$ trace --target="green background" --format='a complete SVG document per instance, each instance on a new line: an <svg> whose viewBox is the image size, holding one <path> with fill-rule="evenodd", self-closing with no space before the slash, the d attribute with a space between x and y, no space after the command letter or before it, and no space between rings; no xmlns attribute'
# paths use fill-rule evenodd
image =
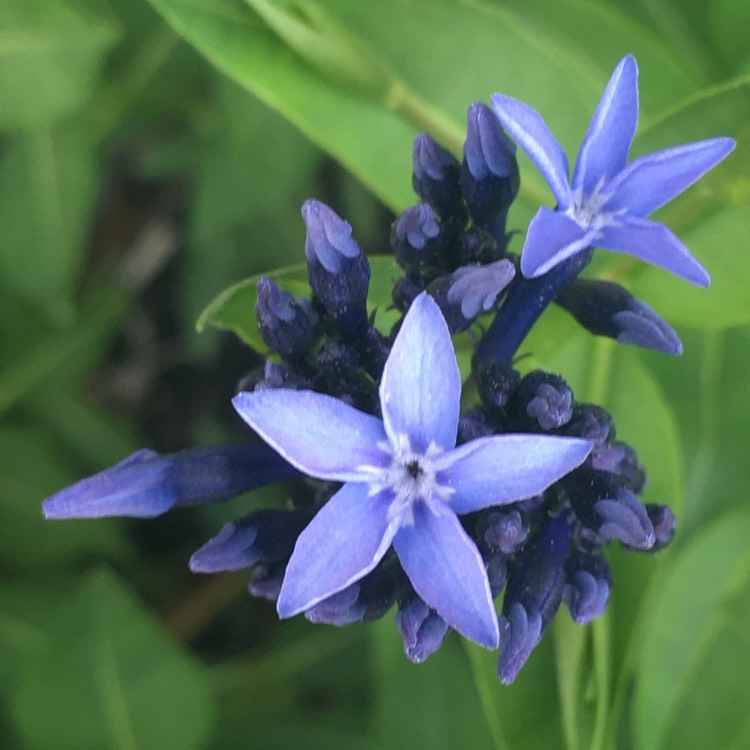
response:
<svg viewBox="0 0 750 750"><path fill-rule="evenodd" d="M750 320L750 7L745 0L507 0L379 0L117 0L94 2L7 0L0 4L0 722L0 746L33 750L303 748L665 748L750 748L750 526L748 445ZM338 630L297 620L278 624L272 604L247 597L244 574L200 578L187 571L188 555L229 520L253 507L284 502L284 487L271 488L225 505L176 512L161 519L44 522L39 509L43 497L145 445L165 451L245 436L228 403L236 381L260 359L226 327L253 343L251 308L241 293L208 309L201 335L193 327L202 310L225 288L248 276L301 262L305 237L298 207L307 196L326 200L352 223L358 241L374 256L385 253L392 214L415 201L410 185L411 141L423 129L460 154L467 105L498 91L523 99L541 112L572 159L612 68L628 52L640 67L641 117L633 155L722 134L738 138L736 152L700 184L656 215L677 233L712 274L711 289L700 290L626 258L599 253L590 274L620 281L678 328L686 352L676 360L593 338L552 309L524 346L527 362L563 373L581 399L600 402L613 412L620 437L636 447L650 474L646 500L670 503L679 517L678 538L656 558L613 549L614 594L606 617L581 630L562 612L512 688L498 685L495 656L452 637L427 663L415 667L404 658L392 613L377 623ZM523 157L523 186L509 223L522 231L538 205L552 203L544 182ZM374 303L385 304L393 271L389 260L375 260Z"/></svg>

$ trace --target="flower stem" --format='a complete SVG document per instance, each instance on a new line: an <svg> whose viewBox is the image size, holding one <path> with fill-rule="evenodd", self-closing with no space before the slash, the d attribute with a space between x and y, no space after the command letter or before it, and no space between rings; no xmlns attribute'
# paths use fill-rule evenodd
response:
<svg viewBox="0 0 750 750"><path fill-rule="evenodd" d="M480 365L501 364L510 365L519 347L542 313L555 298L589 263L593 254L593 248L588 248L576 254L541 277L529 279L517 275L503 303L477 349L477 360Z"/></svg>

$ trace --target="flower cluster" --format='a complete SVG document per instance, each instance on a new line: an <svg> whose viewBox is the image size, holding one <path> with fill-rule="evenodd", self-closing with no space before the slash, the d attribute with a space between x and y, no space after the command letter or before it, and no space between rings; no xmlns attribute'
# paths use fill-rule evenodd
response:
<svg viewBox="0 0 750 750"><path fill-rule="evenodd" d="M307 498L281 510L259 510L228 524L190 558L191 569L205 573L253 568L250 593L277 601L278 615L341 626L381 617L395 606L407 657L419 663L439 648L450 629L500 653L498 673L504 684L514 680L563 602L576 623L583 625L604 613L613 583L603 550L613 541L633 550L658 551L671 541L676 520L666 505L640 503L647 476L632 447L618 439L612 417L598 405L579 402L562 376L538 370L523 374L515 367L518 348L544 309L554 300L590 332L673 355L683 348L674 331L655 311L616 283L578 278L597 247L629 253L701 285L708 283L707 273L670 231L644 217L689 186L730 152L734 142L724 137L658 152L626 164L637 120L637 67L629 56L614 71L587 133L570 184L566 157L538 114L525 104L501 95L470 107L462 162L424 133L413 142L413 187L422 202L402 212L393 225L389 243L404 274L394 283L392 299L400 318L391 330L381 330L368 308L370 268L347 223L325 205L312 199L302 206L311 297L295 298L268 277L258 281L256 316L261 335L273 355L260 375L233 398L234 409L264 442L190 450L166 457L145 450L56 494L43 503L48 519L109 515L153 516L182 505L219 501L274 481L306 476ZM514 144L507 130L544 174L557 201L557 209L541 208L530 226L520 259L509 251L505 221L520 184ZM451 335L471 328L474 347L471 368L474 402L464 393ZM481 315L493 315L485 332L474 324Z"/></svg>

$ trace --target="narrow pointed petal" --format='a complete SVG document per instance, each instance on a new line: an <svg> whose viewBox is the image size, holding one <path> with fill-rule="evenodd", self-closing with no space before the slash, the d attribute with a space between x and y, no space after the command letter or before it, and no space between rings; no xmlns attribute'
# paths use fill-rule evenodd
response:
<svg viewBox="0 0 750 750"><path fill-rule="evenodd" d="M456 442L461 384L459 371L447 324L437 304L428 294L422 293L413 302L404 320L385 365L380 387L380 397L385 427L393 446L401 445L401 436L408 436L412 450L424 453L432 442L445 449L452 448Z"/></svg>
<svg viewBox="0 0 750 750"><path fill-rule="evenodd" d="M529 226L521 257L521 270L524 277L533 278L543 275L570 257L593 244L598 233L595 229L587 231L565 215L546 207L541 207Z"/></svg>
<svg viewBox="0 0 750 750"><path fill-rule="evenodd" d="M493 108L500 122L526 153L545 178L561 210L567 209L570 204L570 190L568 182L569 168L566 155L539 113L524 103L513 98L495 93L491 98Z"/></svg>
<svg viewBox="0 0 750 750"><path fill-rule="evenodd" d="M629 215L644 217L652 213L688 188L726 157L735 148L735 142L732 138L721 137L674 147L641 157L630 163L606 188L613 195L606 203L607 211L625 210Z"/></svg>
<svg viewBox="0 0 750 750"><path fill-rule="evenodd" d="M371 475L359 470L366 466L384 467L388 462L388 456L377 445L387 443L386 435L381 421L334 398L311 391L280 389L239 393L232 400L234 407L245 422L251 427L289 463L304 473L317 478L343 482L361 480Z"/></svg>
<svg viewBox="0 0 750 750"><path fill-rule="evenodd" d="M342 590L374 569L389 548L398 524L388 522L388 508L393 496L384 492L368 497L369 485L362 483L348 483L343 486L322 508L299 536L285 573L277 605L279 616L283 618L294 616Z"/></svg>
<svg viewBox="0 0 750 750"><path fill-rule="evenodd" d="M512 434L486 437L469 442L442 456L435 462L438 484L456 489L449 502L454 512L460 514L473 512L492 505L500 505L528 498L538 494L581 464L592 450L593 443L584 439L537 435Z"/></svg>
<svg viewBox="0 0 750 750"><path fill-rule="evenodd" d="M598 247L609 250L617 251L632 255L646 262L667 270L681 278L699 286L709 286L710 276L703 266L694 258L680 240L663 224L644 219L625 216L618 225L606 227L602 230L602 236L597 242Z"/></svg>
<svg viewBox="0 0 750 750"><path fill-rule="evenodd" d="M591 195L600 183L607 183L624 168L636 128L638 117L638 68L633 56L629 55L622 59L614 71L602 96L580 149L571 187L585 195Z"/></svg>
<svg viewBox="0 0 750 750"><path fill-rule="evenodd" d="M454 514L448 511L437 516L424 502L417 502L414 507L414 525L402 527L394 538L394 546L402 566L418 595L452 627L468 638L488 648L497 648L499 641L498 624L486 571L480 554Z"/></svg>

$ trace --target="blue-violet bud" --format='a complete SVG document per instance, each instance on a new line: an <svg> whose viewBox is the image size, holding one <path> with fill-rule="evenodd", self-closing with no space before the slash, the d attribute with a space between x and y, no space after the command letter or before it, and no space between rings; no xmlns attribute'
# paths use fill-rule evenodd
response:
<svg viewBox="0 0 750 750"><path fill-rule="evenodd" d="M272 280L263 275L257 282L257 299L255 307L259 330L266 344L272 349L286 359L293 359L305 354L310 348L314 339L314 332L318 317L307 300L297 300L290 294L284 291Z"/></svg>
<svg viewBox="0 0 750 750"><path fill-rule="evenodd" d="M606 608L610 595L612 583L610 568L600 554L594 554L579 552L571 556L566 567L567 580L563 592L563 599L570 613L572 619L579 625L585 625L602 615Z"/></svg>
<svg viewBox="0 0 750 750"><path fill-rule="evenodd" d="M565 309L585 328L595 334L610 337L621 343L630 343L662 353L674 356L682 353L683 347L675 331L647 304L637 299L617 283L597 280L575 279L556 299L557 303Z"/></svg>
<svg viewBox="0 0 750 750"><path fill-rule="evenodd" d="M441 265L440 251L443 243L437 218L431 206L426 203L421 203L403 211L394 223L391 232L391 246L399 264L407 270L429 267L437 267Z"/></svg>
<svg viewBox="0 0 750 750"><path fill-rule="evenodd" d="M574 405L571 419L565 427L563 434L574 437L579 437L590 440L598 447L614 440L616 433L614 421L609 413L604 409L594 404L581 403Z"/></svg>
<svg viewBox="0 0 750 750"><path fill-rule="evenodd" d="M668 506L660 504L647 503L645 507L654 529L655 542L650 551L655 552L660 550L667 546L671 541L675 533L676 521L674 513Z"/></svg>
<svg viewBox="0 0 750 750"><path fill-rule="evenodd" d="M345 338L353 339L364 333L368 324L366 304L370 275L370 269L367 259L352 236L351 226L326 205L316 200L307 200L302 206L302 213L307 229L305 246L310 284L313 292L336 322L340 331Z"/></svg>
<svg viewBox="0 0 750 750"><path fill-rule="evenodd" d="M537 370L530 373L523 378L517 391L514 415L520 428L535 431L539 429L549 431L561 428L569 422L573 413L573 393L564 379L556 375Z"/></svg>
<svg viewBox="0 0 750 750"><path fill-rule="evenodd" d="M626 443L618 441L594 450L589 459L591 467L597 470L609 472L617 475L622 478L634 493L640 494L646 486L646 475L645 470L639 461L636 453L632 447Z"/></svg>
<svg viewBox="0 0 750 750"><path fill-rule="evenodd" d="M448 626L443 619L420 598L415 594L399 604L396 619L397 626L401 632L405 654L414 663L424 662L428 657L440 648L448 631Z"/></svg>
<svg viewBox="0 0 750 750"><path fill-rule="evenodd" d="M413 146L413 188L422 200L430 204L441 218L445 220L454 219L459 223L465 222L466 212L459 185L459 163L454 156L425 133L416 135Z"/></svg>
<svg viewBox="0 0 750 750"><path fill-rule="evenodd" d="M507 509L491 510L482 515L477 530L481 535L484 542L490 550L502 552L507 555L513 554L525 543L529 535L529 525L527 519L516 509Z"/></svg>

